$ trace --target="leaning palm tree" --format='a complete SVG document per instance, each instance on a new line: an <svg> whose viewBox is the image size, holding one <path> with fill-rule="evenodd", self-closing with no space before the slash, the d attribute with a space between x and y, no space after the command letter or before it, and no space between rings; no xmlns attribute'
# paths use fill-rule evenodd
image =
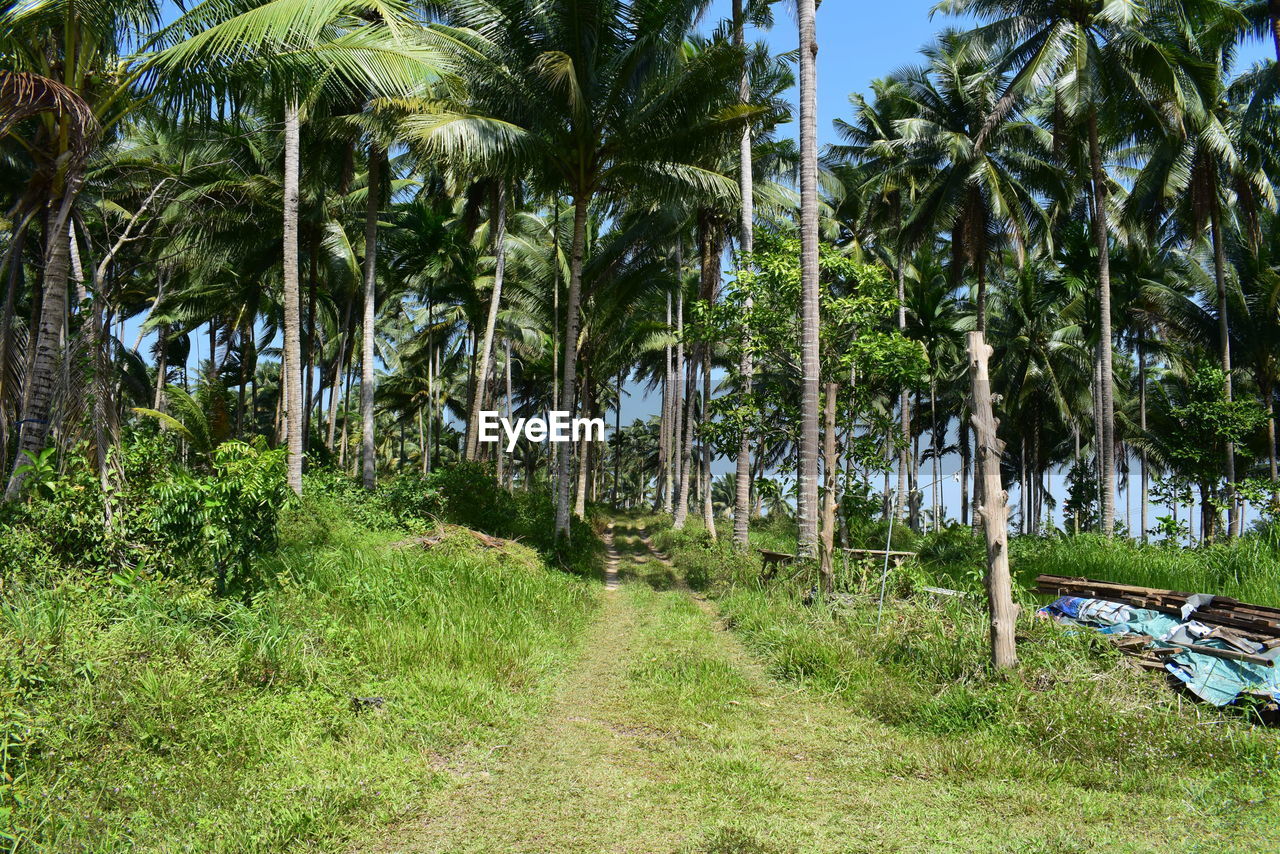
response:
<svg viewBox="0 0 1280 854"><path fill-rule="evenodd" d="M720 84L736 77L738 52L724 44L689 55L681 47L703 4L694 0L513 0L489 4L462 4L447 10L446 23L433 28L434 43L449 53L468 85L460 97L406 117L402 131L426 150L492 174L504 171L528 174L547 191L568 193L574 209L559 406L567 412L575 409L583 266L589 212L594 204L634 200L637 193L655 200L676 200L689 195L736 196L734 181L698 166L708 152L720 151L745 120L744 110L734 111L736 92ZM558 447L556 536L568 536L570 521L570 444Z"/></svg>

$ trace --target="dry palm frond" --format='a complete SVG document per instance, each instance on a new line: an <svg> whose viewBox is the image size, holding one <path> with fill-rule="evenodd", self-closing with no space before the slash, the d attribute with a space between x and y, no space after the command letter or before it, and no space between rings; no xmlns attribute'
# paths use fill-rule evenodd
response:
<svg viewBox="0 0 1280 854"><path fill-rule="evenodd" d="M79 152L86 152L98 131L98 123L87 103L69 87L52 79L32 73L11 71L0 69L0 138L17 122L41 113L50 112L69 117L76 130L74 143Z"/></svg>

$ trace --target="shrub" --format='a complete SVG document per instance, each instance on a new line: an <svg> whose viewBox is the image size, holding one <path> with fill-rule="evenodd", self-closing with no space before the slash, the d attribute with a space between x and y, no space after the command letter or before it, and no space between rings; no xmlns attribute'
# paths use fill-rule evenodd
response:
<svg viewBox="0 0 1280 854"><path fill-rule="evenodd" d="M288 495L285 449L261 450L240 442L225 442L213 451L213 474L202 478L182 472L152 488L155 501L151 511L152 529L171 544L177 554L191 558L198 577L211 578L218 595L234 593L249 597L266 581L256 570L254 559L276 548L278 514Z"/></svg>

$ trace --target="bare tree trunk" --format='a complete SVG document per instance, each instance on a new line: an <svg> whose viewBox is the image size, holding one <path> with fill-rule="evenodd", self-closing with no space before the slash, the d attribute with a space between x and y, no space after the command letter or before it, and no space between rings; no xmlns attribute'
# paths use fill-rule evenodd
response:
<svg viewBox="0 0 1280 854"><path fill-rule="evenodd" d="M1231 357L1230 334L1225 258L1221 228L1220 205L1215 197L1210 204L1211 239L1213 244L1214 272L1217 293L1221 367L1225 376L1225 395L1228 403L1233 402L1232 362ZM1238 503L1234 454L1234 443L1228 442L1225 447L1225 473L1228 522L1227 531L1228 540L1237 536L1241 533L1240 507Z"/></svg>
<svg viewBox="0 0 1280 854"><path fill-rule="evenodd" d="M580 295L589 199L585 191L580 191L575 195L574 206L573 244L571 255L564 356L560 408L573 416L576 385L576 366L580 325ZM557 492L556 536L568 539L570 530L570 484L569 479L572 443L564 442L559 445L557 459Z"/></svg>
<svg viewBox="0 0 1280 854"><path fill-rule="evenodd" d="M1144 439L1147 431L1147 400L1146 359L1144 330L1140 326L1137 347L1139 378L1139 427ZM1148 540L1149 467L1145 440L1140 455L1141 478L1140 500L1141 506L1140 510L1141 540L1145 544Z"/></svg>
<svg viewBox="0 0 1280 854"><path fill-rule="evenodd" d="M942 530L942 523L939 498L941 489L940 458L937 411L937 386L936 379L931 376L930 381L931 450L932 474L931 495L933 527L935 532Z"/></svg>
<svg viewBox="0 0 1280 854"><path fill-rule="evenodd" d="M376 304L378 213L380 201L382 150L376 143L370 143L368 160L368 187L365 228L364 284L361 369L362 483L365 490L373 490L376 484L376 469L374 396L376 379L374 359L374 344Z"/></svg>
<svg viewBox="0 0 1280 854"><path fill-rule="evenodd" d="M679 485L673 524L676 530L682 530L687 519L690 496L693 464L693 427L695 414L694 409L698 397L695 384L697 362L691 359L688 364L685 386L688 390L685 402L684 426L682 433L682 444L680 456L680 470Z"/></svg>
<svg viewBox="0 0 1280 854"><path fill-rule="evenodd" d="M960 521L962 526L970 525L969 477L971 462L971 453L969 419L961 417L958 429L962 471L960 483Z"/></svg>
<svg viewBox="0 0 1280 854"><path fill-rule="evenodd" d="M704 484L702 499L704 523L712 542L716 542L718 538L715 522L714 507L711 487L712 483L711 464L712 460L711 443L708 437L704 436L702 440L702 473ZM711 396L710 344L703 344L702 391L701 424L709 424L709 410Z"/></svg>
<svg viewBox="0 0 1280 854"><path fill-rule="evenodd" d="M818 503L819 384L819 235L817 183L817 149L816 0L797 0L799 38L800 98L800 175L801 209L800 213L802 293L801 297L802 379L798 517L799 524L798 553L803 558L814 558L818 545L817 517Z"/></svg>
<svg viewBox="0 0 1280 854"><path fill-rule="evenodd" d="M660 467L662 511L668 514L673 513L674 475L674 453L679 412L678 404L675 400L675 378L671 363L675 352L669 342L664 349L663 411L661 424L663 444ZM671 298L669 293L666 300L666 324L670 330L672 322Z"/></svg>
<svg viewBox="0 0 1280 854"><path fill-rule="evenodd" d="M347 357L347 350L355 296L353 291L349 298L344 313L338 349L334 357L333 378L329 400L326 429L326 447L332 452L335 440L338 400Z"/></svg>
<svg viewBox="0 0 1280 854"><path fill-rule="evenodd" d="M993 414L987 363L992 351L986 343L982 332L969 332L970 370L973 394L973 424L977 435L978 465L983 471L984 483L982 504L975 511L981 518L986 537L988 560L986 580L993 665L998 671L1016 666L1015 633L1018 609L1013 602L1007 550L1007 498L1000 478L1000 458L1004 445L997 437L997 425Z"/></svg>
<svg viewBox="0 0 1280 854"><path fill-rule="evenodd" d="M733 543L737 549L747 550L749 537L752 437L749 429L744 429L740 441L736 463ZM743 254L748 256L754 251L754 190L752 134L750 125L745 125L739 140L739 178L741 197L740 247ZM754 370L749 327L744 326L744 337L739 369L743 393L749 397L752 392ZM743 0L733 0L733 37L735 46L745 51L745 21ZM744 58L739 81L739 99L744 104L750 103L751 93L749 72ZM754 307L749 295L746 304L748 315Z"/></svg>
<svg viewBox="0 0 1280 854"><path fill-rule="evenodd" d="M838 465L836 455L836 404L839 386L832 381L825 384L826 397L824 410L823 465L824 482L821 539L820 586L824 595L828 596L834 591L834 540L837 502L836 492Z"/></svg>
<svg viewBox="0 0 1280 854"><path fill-rule="evenodd" d="M1101 501L1103 533L1108 536L1114 534L1115 512L1114 409L1112 351L1111 294L1109 252L1109 233L1106 209L1106 190L1098 132L1097 109L1090 110L1088 124L1095 239L1097 246L1099 277L1100 404L1102 423L1101 435L1102 445L1099 450L1102 490Z"/></svg>
<svg viewBox="0 0 1280 854"><path fill-rule="evenodd" d="M288 483L296 494L302 494L303 446L303 410L305 406L302 389L301 331L298 245L298 227L301 128L298 103L295 99L286 106L285 115L284 144L285 148L283 248L284 352L282 385L285 391Z"/></svg>
<svg viewBox="0 0 1280 854"><path fill-rule="evenodd" d="M504 186L500 184L497 191L497 205L494 242L495 262L494 281L480 355L476 387L470 415L470 423L478 426L468 430L465 458L471 460L477 457L480 413L486 391L487 379L493 363L493 342L501 299L505 269L506 194Z"/></svg>

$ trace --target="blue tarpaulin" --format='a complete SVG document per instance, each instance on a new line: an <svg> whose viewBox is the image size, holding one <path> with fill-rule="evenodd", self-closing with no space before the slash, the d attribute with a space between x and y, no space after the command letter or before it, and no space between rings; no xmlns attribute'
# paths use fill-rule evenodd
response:
<svg viewBox="0 0 1280 854"><path fill-rule="evenodd" d="M1133 607L1106 600L1064 596L1041 608L1037 614L1067 625L1085 626L1106 634L1121 635L1144 635L1153 638L1151 647L1175 647L1173 640L1231 650L1230 645L1216 638L1203 638L1209 627L1192 619L1179 619L1157 611ZM1230 660L1182 649L1165 663L1165 668L1183 683L1196 696L1217 706L1231 704L1243 693L1262 695L1280 703L1280 668L1251 662Z"/></svg>

